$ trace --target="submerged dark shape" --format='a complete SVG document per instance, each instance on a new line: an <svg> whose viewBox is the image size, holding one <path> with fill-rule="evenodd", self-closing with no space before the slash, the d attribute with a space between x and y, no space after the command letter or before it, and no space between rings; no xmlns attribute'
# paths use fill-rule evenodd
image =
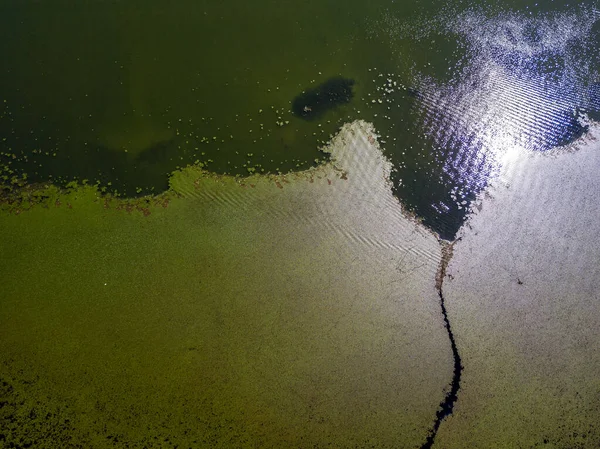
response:
<svg viewBox="0 0 600 449"><path fill-rule="evenodd" d="M321 116L327 111L343 104L349 103L353 96L352 88L354 84L354 80L339 76L331 78L314 88L306 91L295 97L292 103L292 112L297 116L306 120L312 120Z"/></svg>

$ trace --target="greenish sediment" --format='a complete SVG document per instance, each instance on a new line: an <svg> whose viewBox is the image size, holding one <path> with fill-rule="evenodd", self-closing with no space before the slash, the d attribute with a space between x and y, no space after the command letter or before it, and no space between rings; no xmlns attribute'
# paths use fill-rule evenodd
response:
<svg viewBox="0 0 600 449"><path fill-rule="evenodd" d="M59 191L49 187L43 202L27 210L2 212L0 322L0 366L3 436L6 442L29 441L36 447L141 447L159 444L163 447L324 447L412 447L423 441L452 372L452 361L434 286L440 251L436 237L406 216L388 186L389 165L376 146L372 129L362 121L346 126L332 144L332 162L302 173L278 177L254 176L245 178L211 175L194 166L172 175L170 192L161 197L131 201L101 196L94 185Z"/></svg>

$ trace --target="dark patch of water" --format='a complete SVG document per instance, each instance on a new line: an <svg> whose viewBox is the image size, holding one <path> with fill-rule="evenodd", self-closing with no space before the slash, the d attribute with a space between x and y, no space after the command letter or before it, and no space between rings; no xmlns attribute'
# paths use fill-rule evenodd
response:
<svg viewBox="0 0 600 449"><path fill-rule="evenodd" d="M353 97L353 90L354 80L341 77L334 77L327 80L323 83L313 88L308 89L295 97L292 102L292 112L298 117L308 120L314 120L318 118L322 118L326 112L339 106L349 103Z"/></svg>

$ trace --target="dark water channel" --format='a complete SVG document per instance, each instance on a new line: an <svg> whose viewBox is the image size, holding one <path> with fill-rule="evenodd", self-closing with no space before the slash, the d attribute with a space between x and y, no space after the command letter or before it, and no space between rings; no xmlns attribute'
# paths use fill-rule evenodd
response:
<svg viewBox="0 0 600 449"><path fill-rule="evenodd" d="M263 0L259 2L91 2L74 4L57 0L52 2L4 1L0 6L0 86L0 167L5 195L18 184L51 181L64 184L73 180L98 182L104 189L131 196L166 190L169 172L191 163L201 163L214 172L242 175L300 170L319 163L325 156L318 150L343 123L359 118L374 122L384 150L394 164L393 182L396 196L445 239L453 239L476 195L489 183L507 151L547 151L572 142L586 132L585 119L598 113L599 52L598 10L591 1L573 5L562 2L362 2L314 1L300 2ZM294 113L294 101L325 86L332 79L348 79L351 93L312 117L312 105L299 106L305 114Z"/></svg>

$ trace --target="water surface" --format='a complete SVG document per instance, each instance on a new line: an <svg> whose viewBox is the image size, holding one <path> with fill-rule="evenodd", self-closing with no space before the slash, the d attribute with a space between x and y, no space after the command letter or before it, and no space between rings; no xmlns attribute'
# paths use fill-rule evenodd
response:
<svg viewBox="0 0 600 449"><path fill-rule="evenodd" d="M501 4L436 2L407 4L392 2L347 3L262 1L251 3L176 2L166 5L150 2L99 2L76 6L60 3L6 3L2 6L3 100L0 122L5 188L25 178L25 182L86 180L129 196L166 190L171 170L192 163L202 163L214 172L243 175L304 169L326 158L318 149L343 123L358 117L374 122L381 135L382 145L397 169L393 177L397 197L443 237L451 240L463 221L469 205L497 169L497 153L519 146L529 150L546 150L572 142L585 131L578 112L598 109L598 98L593 106L588 94L598 80L597 12L592 6L559 4ZM293 100L303 93L339 75L354 81L352 101L329 110L317 120L307 121L292 113Z"/></svg>
<svg viewBox="0 0 600 449"><path fill-rule="evenodd" d="M406 2L260 1L251 3L183 2L3 2L0 8L0 102L1 249L0 344L2 351L0 403L9 441L49 440L60 447L70 441L88 447L139 445L226 447L287 447L335 442L340 446L415 447L425 441L452 375L451 354L435 288L440 249L437 237L453 241L473 206L505 166L533 154L570 156L599 111L599 15L594 3L532 2ZM361 142L351 140L335 165L322 164L330 155L319 150L344 123L359 117L374 123L390 167L373 147L374 135L359 133ZM312 117L313 100L294 111L294 100L331 85L331 80L346 80L353 92ZM462 333L455 334L458 349L469 351ZM458 329L470 329L468 306ZM374 160L357 150L374 150ZM45 183L74 187L62 191ZM112 192L137 200L114 199ZM522 176L540 177L533 169Z"/></svg>

